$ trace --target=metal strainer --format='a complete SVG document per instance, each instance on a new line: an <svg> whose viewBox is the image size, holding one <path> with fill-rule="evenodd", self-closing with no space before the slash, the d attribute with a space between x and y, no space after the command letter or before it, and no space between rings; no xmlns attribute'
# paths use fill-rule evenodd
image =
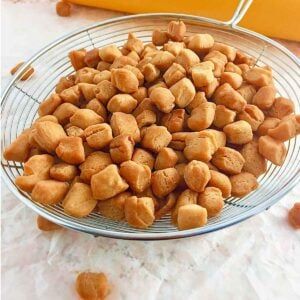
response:
<svg viewBox="0 0 300 300"><path fill-rule="evenodd" d="M165 30L169 20L180 19L187 25L188 35L196 33L208 33L214 36L215 40L235 47L255 58L257 66L268 65L273 69L274 80L279 95L292 99L295 105L296 111L300 112L300 83L299 60L283 46L266 37L237 26L252 2L241 0L231 20L227 22L223 22L196 16L176 14L145 14L121 17L104 21L79 30L61 38L47 46L31 58L17 73L4 92L2 100L2 131L1 135L2 149L8 146L24 129L29 127L37 117L38 105L52 93L59 78L71 74L73 69L67 57L68 52L74 49L100 47L113 43L120 46L126 41L129 32L133 32L146 43L151 41L151 33L156 27ZM156 222L148 230L143 230L131 228L124 222L117 222L103 217L95 212L87 217L80 219L66 215L60 205L50 206L45 206L31 201L29 195L18 190L14 182L16 177L22 173L22 164L1 159L3 179L14 195L29 207L44 217L56 223L69 228L93 234L116 238L147 240L154 240L186 237L211 232L232 225L248 218L264 210L276 202L294 186L299 178L300 160L300 137L287 142L288 153L284 165L280 167L268 163L268 172L259 178L260 188L243 198L228 198L220 216L211 218L206 226L192 230L180 231L173 227L168 216ZM28 81L20 81L20 77L28 65L32 65L36 71L34 76Z"/></svg>

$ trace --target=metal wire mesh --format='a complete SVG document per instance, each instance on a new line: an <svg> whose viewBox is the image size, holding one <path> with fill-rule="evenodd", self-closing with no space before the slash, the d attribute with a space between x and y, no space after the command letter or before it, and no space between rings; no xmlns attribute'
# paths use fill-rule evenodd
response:
<svg viewBox="0 0 300 300"><path fill-rule="evenodd" d="M69 35L51 44L34 56L28 63L32 65L36 72L30 80L23 82L19 80L22 70L18 73L5 92L2 101L2 149L9 145L23 130L31 125L37 116L38 105L52 93L59 78L71 74L73 71L67 55L70 50L83 48L90 49L114 43L120 47L126 40L129 32L133 32L145 42L151 42L151 34L154 28L165 29L170 19L177 19L179 15L161 14L153 14L119 18L94 25ZM61 225L74 229L94 234L117 238L136 239L165 239L191 236L209 232L232 225L260 212L275 203L289 190L293 187L299 177L300 159L300 144L299 137L287 142L288 154L283 167L277 167L269 163L267 173L259 178L260 188L252 193L241 199L231 197L226 199L226 203L221 215L210 219L207 225L201 228L180 232L172 225L168 215L156 222L148 230L143 230L131 228L124 222L117 222L103 217L97 213L92 213L88 217L80 219L66 215L60 205L52 206L44 206L31 201L28 194L18 190L14 183L15 177L22 173L22 164L1 159L3 178L12 192L27 205L43 216ZM202 18L181 15L180 18L187 24L188 35L205 32L212 34L217 41L234 46L257 60L257 65L268 65L273 69L274 79L278 92L282 96L292 99L295 104L296 112L300 110L299 62L286 49L267 39L242 29L232 28L218 22Z"/></svg>

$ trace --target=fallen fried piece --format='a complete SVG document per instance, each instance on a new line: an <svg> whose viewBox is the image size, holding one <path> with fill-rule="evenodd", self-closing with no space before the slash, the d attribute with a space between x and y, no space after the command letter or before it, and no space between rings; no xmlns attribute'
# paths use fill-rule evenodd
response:
<svg viewBox="0 0 300 300"><path fill-rule="evenodd" d="M198 204L206 209L208 217L212 217L218 215L221 211L224 205L224 201L221 190L219 188L213 187L206 187L204 191L199 194L198 199Z"/></svg>
<svg viewBox="0 0 300 300"><path fill-rule="evenodd" d="M38 214L36 221L38 229L40 229L42 231L52 231L62 229L62 227L46 219L39 215Z"/></svg>
<svg viewBox="0 0 300 300"><path fill-rule="evenodd" d="M109 286L107 278L105 274L101 273L83 272L78 275L76 281L76 290L80 297L84 300L99 300L105 299L109 292Z"/></svg>
<svg viewBox="0 0 300 300"><path fill-rule="evenodd" d="M71 6L68 2L62 1L58 1L56 4L56 12L59 16L64 17L70 16Z"/></svg>
<svg viewBox="0 0 300 300"><path fill-rule="evenodd" d="M289 222L295 229L299 229L300 227L300 203L298 202L294 204L294 205L290 210L288 214L288 218Z"/></svg>

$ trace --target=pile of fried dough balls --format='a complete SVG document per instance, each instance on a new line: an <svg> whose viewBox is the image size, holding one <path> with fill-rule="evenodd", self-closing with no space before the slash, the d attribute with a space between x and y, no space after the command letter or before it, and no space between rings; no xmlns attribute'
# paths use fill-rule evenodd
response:
<svg viewBox="0 0 300 300"><path fill-rule="evenodd" d="M267 170L267 160L278 166L283 164L287 151L284 143L300 132L300 115L295 115L293 101L277 96L272 77L272 71L268 66L256 67L253 59L231 46L218 42L209 34L201 33L185 37L186 27L182 21L171 21L166 31L154 30L151 43L145 44L133 34L129 33L127 42L120 48L115 45L109 45L99 49L70 51L69 58L76 72L60 79L53 94L40 104L38 111L39 117L30 128L25 130L4 152L4 158L24 163L24 174L16 178L18 188L30 194L33 201L46 205L62 203L65 213L78 218L85 217L95 210L105 217L117 220L126 220L132 227L144 229L152 225L154 221L171 212L172 221L181 231L206 225L208 219L221 213L226 198L230 196L243 197L259 187L257 178Z"/></svg>

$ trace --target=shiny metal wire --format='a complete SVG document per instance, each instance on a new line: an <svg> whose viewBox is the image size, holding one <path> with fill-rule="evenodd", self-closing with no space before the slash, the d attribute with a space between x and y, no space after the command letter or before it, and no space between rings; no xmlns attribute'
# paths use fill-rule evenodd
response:
<svg viewBox="0 0 300 300"><path fill-rule="evenodd" d="M255 58L257 66L268 65L273 69L274 79L279 94L294 100L296 111L300 112L300 85L299 62L297 58L285 48L277 43L263 36L238 27L236 23L240 16L236 15L231 21L224 23L210 19L193 16L173 14L146 14L123 17L107 20L77 31L56 41L43 49L31 58L16 75L8 86L2 97L2 128L1 143L2 149L9 145L24 128L29 127L37 116L38 105L52 93L59 78L71 74L73 70L67 57L68 52L73 49L100 47L113 43L120 46L126 41L128 32L133 32L145 42L151 42L151 33L154 28L166 29L168 21L179 18L187 24L188 35L204 32L212 34L217 41L232 45ZM146 240L154 240L186 237L211 232L240 222L264 210L276 202L294 186L299 179L300 159L300 138L295 138L287 143L288 154L283 167L277 167L269 163L267 173L259 178L260 188L249 195L241 199L231 197L226 200L225 206L221 215L210 219L206 227L184 231L178 231L170 222L170 217L166 216L154 224L148 230L140 230L129 227L126 223L109 220L96 213L92 213L88 217L80 219L66 215L60 205L52 206L44 206L31 201L28 194L18 190L14 183L15 177L22 173L22 164L1 159L1 171L4 180L15 196L32 209L41 215L65 227L93 234L116 238ZM20 81L20 76L27 65L32 65L36 71L35 75L29 80L24 82Z"/></svg>

